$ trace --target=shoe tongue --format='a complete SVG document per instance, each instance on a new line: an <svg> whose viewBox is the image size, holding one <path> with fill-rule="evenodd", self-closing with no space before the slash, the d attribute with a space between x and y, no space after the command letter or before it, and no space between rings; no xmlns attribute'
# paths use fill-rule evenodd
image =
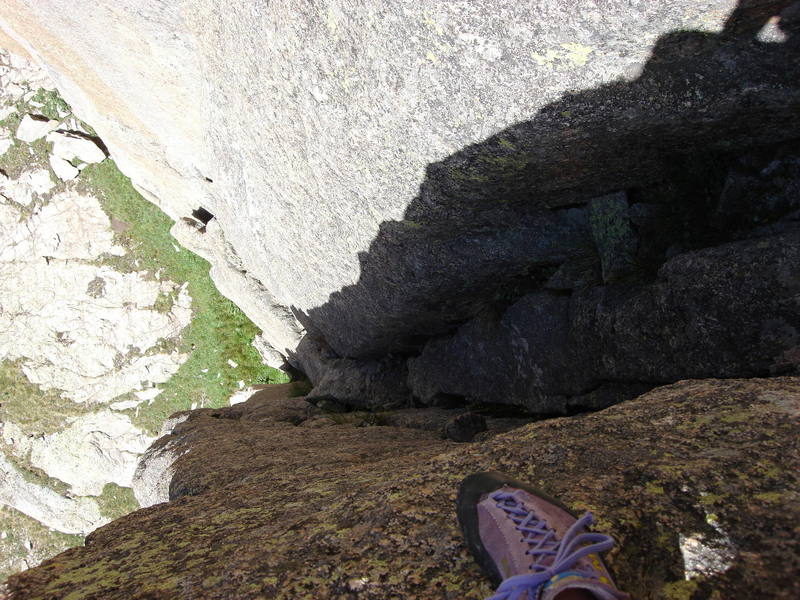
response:
<svg viewBox="0 0 800 600"><path fill-rule="evenodd" d="M520 505L525 507L525 509L529 510L532 508L525 503L525 492L521 490L516 490L513 494ZM555 557L554 555L548 555L541 558L541 560L537 561L537 564L546 567L550 567L554 563ZM538 541L536 535L528 534L525 537L532 540Z"/></svg>
<svg viewBox="0 0 800 600"><path fill-rule="evenodd" d="M590 593L598 600L618 600L621 596L618 595L608 586L598 581L576 575L567 574L566 576L559 579L555 582L547 585L542 591L541 600L557 600L561 594L569 590L579 590Z"/></svg>

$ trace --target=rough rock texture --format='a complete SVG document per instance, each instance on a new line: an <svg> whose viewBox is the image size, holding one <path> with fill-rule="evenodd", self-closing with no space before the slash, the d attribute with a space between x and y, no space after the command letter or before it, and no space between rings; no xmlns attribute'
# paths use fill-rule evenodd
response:
<svg viewBox="0 0 800 600"><path fill-rule="evenodd" d="M35 519L46 526L63 533L86 534L103 524L108 523L110 519L101 515L97 502L91 498L82 497L78 498L68 497L46 487L26 481L25 476L0 452L0 504L11 507Z"/></svg>
<svg viewBox="0 0 800 600"><path fill-rule="evenodd" d="M249 420L271 420L281 423L299 424L317 412L315 408L302 398L296 397L303 388L302 384L292 383L261 386L261 390L251 394L245 406L237 403L229 409L204 409L180 412L171 416L163 425L157 442L148 448L140 458L133 479L132 486L137 500L142 508L170 500L170 484L175 473L175 462L188 451L185 441L180 435L172 435L191 415L197 416L203 415L215 418L229 418Z"/></svg>
<svg viewBox="0 0 800 600"><path fill-rule="evenodd" d="M14 182L0 177L0 226L4 235L0 239L0 360L21 360L25 375L44 389L57 389L76 402L103 402L142 386L142 382L165 382L187 358L179 352L158 352L158 343L177 336L191 321L191 299L186 290L171 282L149 280L143 272L124 273L88 262L103 256L124 254L124 249L114 245L111 226L97 199L69 189L33 206L23 206L47 188L35 172ZM175 294L175 302L168 311L158 311L155 305L164 294Z"/></svg>
<svg viewBox="0 0 800 600"><path fill-rule="evenodd" d="M427 344L421 356L410 361L409 382L415 396L432 403L439 394L450 394L487 402L527 405L534 411L559 412L573 405L599 407L633 395L641 385L664 383L684 378L760 376L793 372L800 363L800 230L794 233L742 241L678 255L662 267L655 282L646 286L594 287L567 296L545 291L525 296L499 317L490 314L466 324L453 335Z"/></svg>
<svg viewBox="0 0 800 600"><path fill-rule="evenodd" d="M30 461L32 465L69 485L72 493L82 496L101 494L106 483L111 482L123 487L130 487L139 457L155 439L147 435L132 424L129 416L115 413L107 409L73 418L62 431L42 437L30 443Z"/></svg>
<svg viewBox="0 0 800 600"><path fill-rule="evenodd" d="M688 381L669 386L595 414L539 422L472 446L454 446L425 432L385 427L327 426L313 431L275 419L261 401L262 417L248 416L248 403L213 413L200 410L173 430L173 440L186 451L177 461L170 489L173 501L136 512L92 533L86 543L8 581L3 598L208 598L477 599L490 595L488 585L468 555L457 529L453 505L459 479L476 470L501 469L551 491L575 510L591 509L600 517L598 528L613 534L620 543L608 558L621 586L640 599L739 598L757 591L761 597L792 599L800 593L796 574L800 566L796 525L798 521L800 380L794 377L766 380Z"/></svg>
<svg viewBox="0 0 800 600"><path fill-rule="evenodd" d="M245 1L98 3L79 17L68 0L7 0L0 12L0 28L42 62L77 113L93 125L123 169L146 195L176 219L176 238L210 259L217 285L264 329L269 351L308 371L319 360L316 342L297 348L306 329L342 358L379 361L394 353L417 353L431 335L446 334L489 307L511 303L543 284L559 268L598 243L628 252L632 246L592 232L585 206L593 197L628 191L632 199L655 184L668 187L693 164L730 163L748 149L798 138L800 97L796 0L727 0L658 2L590 1L578 12L565 2L498 3L488 0L381 2L324 1L309 4L286 0L263 5ZM626 274L630 256L603 257L607 281ZM687 248L676 238L657 258L717 242L696 239ZM205 227L181 226L200 206L214 217ZM703 205L667 196L654 203L668 209ZM322 372L314 383L342 378ZM364 382L348 382L348 395Z"/></svg>

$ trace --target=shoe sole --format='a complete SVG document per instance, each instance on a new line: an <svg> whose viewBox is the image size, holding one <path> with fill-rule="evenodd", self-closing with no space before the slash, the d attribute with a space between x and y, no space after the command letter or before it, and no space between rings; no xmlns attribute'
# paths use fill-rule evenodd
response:
<svg viewBox="0 0 800 600"><path fill-rule="evenodd" d="M475 560L489 578L495 587L499 585L503 579L495 563L481 541L479 530L477 506L483 496L505 486L521 489L542 499L562 509L575 518L575 514L560 502L539 490L523 482L519 481L499 472L482 472L468 476L463 480L460 486L457 499L457 515L458 521L468 547Z"/></svg>

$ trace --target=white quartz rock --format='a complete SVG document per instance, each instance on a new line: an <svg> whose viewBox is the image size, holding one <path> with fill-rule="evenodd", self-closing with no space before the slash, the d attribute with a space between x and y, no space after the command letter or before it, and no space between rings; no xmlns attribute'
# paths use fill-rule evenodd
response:
<svg viewBox="0 0 800 600"><path fill-rule="evenodd" d="M147 435L132 424L128 416L107 410L87 414L76 418L63 430L37 439L33 442L30 457L31 463L51 476L71 485L71 491L77 495L100 495L106 483L114 483L123 487L130 487L139 457L156 438Z"/></svg>
<svg viewBox="0 0 800 600"><path fill-rule="evenodd" d="M47 134L46 140L53 143L53 155L65 160L69 161L77 158L86 163L98 163L104 160L106 156L102 149L92 140L86 137L63 131L54 131Z"/></svg>
<svg viewBox="0 0 800 600"><path fill-rule="evenodd" d="M50 165L57 177L63 181L68 181L76 178L80 173L80 171L66 160L60 157L51 155L49 158Z"/></svg>
<svg viewBox="0 0 800 600"><path fill-rule="evenodd" d="M39 118L34 118L29 114L24 116L20 123L16 133L16 137L21 140L30 143L44 137L49 133L58 127L58 121Z"/></svg>

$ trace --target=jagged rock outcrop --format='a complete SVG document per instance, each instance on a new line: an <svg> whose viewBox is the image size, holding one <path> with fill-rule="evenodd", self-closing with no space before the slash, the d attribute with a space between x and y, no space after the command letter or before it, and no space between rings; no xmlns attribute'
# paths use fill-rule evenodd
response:
<svg viewBox="0 0 800 600"><path fill-rule="evenodd" d="M559 495L574 510L590 509L600 518L598 527L616 536L618 545L608 558L620 585L639 599L740 598L757 590L761 597L791 600L800 593L797 578L799 550L797 536L800 454L798 430L800 378L767 379L686 381L661 388L598 413L539 422L470 446L455 446L430 432L389 427L329 425L312 430L295 424L302 399L260 400L216 411L198 411L173 429L172 440L184 451L176 461L170 491L173 501L138 511L90 534L85 547L72 549L33 569L10 578L0 597L10 600L54 598L187 598L326 598L373 599L486 598L489 585L468 555L457 528L453 503L460 478L474 471L499 468Z"/></svg>
<svg viewBox="0 0 800 600"><path fill-rule="evenodd" d="M579 12L565 2L422 1L408 4L320 2L259 5L215 1L120 4L100 1L76 23L72 4L64 0L8 0L0 11L0 27L47 67L67 101L95 128L120 166L147 196L176 220L175 235L211 261L216 284L265 330L265 354L315 374L316 394L367 407L363 392L378 381L393 405L411 402L417 383L407 386L399 362L489 310L501 313L530 293L547 288L567 295L584 286L619 285L643 272L645 287L664 262L680 254L735 241L719 224L748 231L780 222L792 209L774 202L761 222L750 221L750 192L741 195L741 161L753 150L799 139L800 69L797 59L800 6L795 0L739 0L587 3ZM578 396L542 387L534 395L565 398L568 405L592 406L609 400L581 400L587 386L581 384ZM711 208L724 186L729 202ZM656 244L642 244L652 231L660 232ZM320 348L334 352L334 361L316 353ZM646 323L636 323L635 333L646 335ZM658 384L660 379L620 384Z"/></svg>
<svg viewBox="0 0 800 600"><path fill-rule="evenodd" d="M486 315L463 326L453 335L428 343L420 357L411 360L409 381L416 396L428 402L435 402L437 395L458 395L479 401L525 405L536 411L556 413L573 405L601 407L637 393L646 382L668 382L686 378L759 376L795 371L798 362L800 315L796 300L800 291L800 229L793 233L731 243L679 255L665 263L654 283L641 286L591 287L568 296L547 291L525 295L500 316Z"/></svg>

